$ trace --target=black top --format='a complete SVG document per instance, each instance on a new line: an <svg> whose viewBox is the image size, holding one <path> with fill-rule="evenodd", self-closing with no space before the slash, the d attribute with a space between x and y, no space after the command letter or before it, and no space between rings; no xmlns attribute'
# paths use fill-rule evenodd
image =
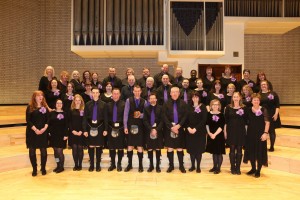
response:
<svg viewBox="0 0 300 200"><path fill-rule="evenodd" d="M163 106L163 110L164 120L166 126L169 130L173 125L172 124L174 118L173 105L175 101L171 99L169 99ZM182 128L185 124L187 119L187 115L188 105L181 99L177 99L176 101L177 103L178 119L178 123Z"/></svg>
<svg viewBox="0 0 300 200"><path fill-rule="evenodd" d="M163 124L162 110L162 106L160 105L155 105L157 106L148 105L144 110L144 115L143 117L144 125L146 129L147 133L150 133L151 129L155 129L157 130L157 132L162 130ZM151 115L152 109L154 109L155 117L155 121L156 127L154 128L151 125Z"/></svg>
<svg viewBox="0 0 300 200"><path fill-rule="evenodd" d="M132 97L133 97L133 90L134 86L133 86L125 85L127 86L123 86L121 92L121 99L125 101L126 101L127 98Z"/></svg>
<svg viewBox="0 0 300 200"><path fill-rule="evenodd" d="M115 88L119 88L121 91L122 86L122 82L121 79L115 76L116 77L112 78L109 76L108 76L104 78L102 82L102 85L105 87L107 83L107 82L111 82L114 89Z"/></svg>
<svg viewBox="0 0 300 200"><path fill-rule="evenodd" d="M104 131L107 131L107 116L106 103L100 100L99 99L96 103L98 104L97 109L97 124L94 126L97 126L101 124L102 123L104 123ZM83 126L84 133L85 132L90 129L89 128L88 126L92 124L91 121L92 121L93 109L95 101L93 99L86 104L84 111Z"/></svg>
<svg viewBox="0 0 300 200"><path fill-rule="evenodd" d="M253 92L257 93L260 92L260 82L259 82L257 83L256 83L253 89L255 90ZM271 82L267 80L269 86L269 90L272 91L273 91L273 87Z"/></svg>
<svg viewBox="0 0 300 200"><path fill-rule="evenodd" d="M209 93L204 89L205 90L195 90L196 92L200 94L200 99L201 103L205 104L206 106L207 104L207 97Z"/></svg>
<svg viewBox="0 0 300 200"><path fill-rule="evenodd" d="M57 99L61 99L61 95L62 95L61 91L58 90L55 92L48 90L47 91L45 94L45 98L48 105L51 109L55 109L56 105L56 103Z"/></svg>
<svg viewBox="0 0 300 200"><path fill-rule="evenodd" d="M182 76L178 77L174 77L174 86L176 86L180 88L182 88L182 84L184 77Z"/></svg>
<svg viewBox="0 0 300 200"><path fill-rule="evenodd" d="M154 87L150 88L147 87L143 88L142 87L142 92L141 97L146 100L148 100L149 94L154 93L156 93L156 89ZM158 97L157 98L158 100Z"/></svg>
<svg viewBox="0 0 300 200"><path fill-rule="evenodd" d="M44 92L44 93L48 90L48 86L50 81L49 82L48 77L42 76L40 80L38 90L40 90Z"/></svg>
<svg viewBox="0 0 300 200"><path fill-rule="evenodd" d="M100 93L102 94L104 91L104 86L102 82L101 81L97 81L95 82L93 81L91 82L92 84L93 89L94 87L99 89Z"/></svg>
<svg viewBox="0 0 300 200"><path fill-rule="evenodd" d="M197 78L190 78L189 81L189 88L193 90L197 88L196 82Z"/></svg>
<svg viewBox="0 0 300 200"><path fill-rule="evenodd" d="M69 95L65 93L63 94L62 94L61 98L63 102L63 110L68 113L68 112L71 108L71 104L72 104L74 97L74 93L73 95Z"/></svg>
<svg viewBox="0 0 300 200"><path fill-rule="evenodd" d="M58 87L62 93L66 93L67 92L67 88L68 82L67 83L65 86L61 81L58 81Z"/></svg>
<svg viewBox="0 0 300 200"><path fill-rule="evenodd" d="M163 105L164 103L164 92L165 88L166 88L168 96L168 101L171 97L170 96L170 92L171 88L168 84L167 86L162 85L158 88L157 88L156 92L158 101L157 101L159 105Z"/></svg>
<svg viewBox="0 0 300 200"><path fill-rule="evenodd" d="M106 93L102 93L100 96L100 99L106 103L112 102L113 100L112 101L112 96L107 97L105 94Z"/></svg>
<svg viewBox="0 0 300 200"><path fill-rule="evenodd" d="M227 91L227 87L230 83L234 84L237 89L237 82L236 78L232 77L230 78L226 78L222 77L220 78L221 86L221 90L225 92Z"/></svg>
<svg viewBox="0 0 300 200"><path fill-rule="evenodd" d="M215 80L214 76L212 80L208 80L206 76L202 78L203 82L203 88L207 89L205 90L209 92L210 92L210 91L212 87L212 85L216 79Z"/></svg>
<svg viewBox="0 0 300 200"><path fill-rule="evenodd" d="M73 78L70 82L74 84L74 89L77 94L81 94L81 93L85 92L85 88L81 83L74 79Z"/></svg>
<svg viewBox="0 0 300 200"><path fill-rule="evenodd" d="M181 88L180 91L180 97L183 101L184 99L184 95L185 91L187 95L187 101L188 99L187 103L190 104L192 103L192 98L193 90L192 90L188 88L187 89Z"/></svg>
<svg viewBox="0 0 300 200"><path fill-rule="evenodd" d="M82 97L85 104L86 104L93 99L92 95L93 94L89 95L84 92L82 94L81 92L81 97Z"/></svg>
<svg viewBox="0 0 300 200"><path fill-rule="evenodd" d="M63 138L68 136L68 121L67 114L64 112L58 112L54 111L50 113L49 118L49 126L48 130L50 135L50 146L60 148L65 148L66 144L66 141L63 140Z"/></svg>
<svg viewBox="0 0 300 200"><path fill-rule="evenodd" d="M250 79L247 83L247 81L243 79L238 82L236 91L242 92L241 91L244 85L249 85L252 89L253 90L254 90L255 84L255 82L251 80Z"/></svg>
<svg viewBox="0 0 300 200"><path fill-rule="evenodd" d="M175 83L174 75L173 77L171 74L167 73L163 73L161 72L157 74L154 76L154 78L155 84L157 88L161 86L162 84L162 76L165 74L167 74L169 77L169 79L172 85L173 84Z"/></svg>

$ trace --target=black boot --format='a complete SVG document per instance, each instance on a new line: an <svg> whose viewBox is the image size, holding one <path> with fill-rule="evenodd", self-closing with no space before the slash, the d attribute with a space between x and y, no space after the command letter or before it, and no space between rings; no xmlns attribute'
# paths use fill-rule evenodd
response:
<svg viewBox="0 0 300 200"><path fill-rule="evenodd" d="M46 168L47 156L47 152L44 156L44 154L41 154L41 169L42 175L46 175L47 171L46 173Z"/></svg>
<svg viewBox="0 0 300 200"><path fill-rule="evenodd" d="M156 172L159 173L161 172L160 165L161 150L156 150Z"/></svg>
<svg viewBox="0 0 300 200"><path fill-rule="evenodd" d="M112 170L116 169L115 160L116 154L116 150L109 150L109 152L111 159L111 164L109 168L108 167L108 171L114 171Z"/></svg>
<svg viewBox="0 0 300 200"><path fill-rule="evenodd" d="M94 170L94 156L95 152L93 151L96 149L92 148L88 148L88 151L90 162L89 172L93 172Z"/></svg>
<svg viewBox="0 0 300 200"><path fill-rule="evenodd" d="M96 171L99 172L101 171L101 167L100 164L101 160L102 150L100 147L96 147Z"/></svg>
<svg viewBox="0 0 300 200"><path fill-rule="evenodd" d="M56 172L56 173L60 173L64 171L64 164L62 160L60 163L59 161L59 166Z"/></svg>
<svg viewBox="0 0 300 200"><path fill-rule="evenodd" d="M182 173L186 173L186 171L184 167L183 156L183 151L177 151L177 154L179 162L179 169Z"/></svg>
<svg viewBox="0 0 300 200"><path fill-rule="evenodd" d="M169 161L169 168L167 169L167 173L169 173L173 171L174 169L174 151L170 152L167 152L167 156Z"/></svg>
<svg viewBox="0 0 300 200"><path fill-rule="evenodd" d="M195 166L195 159L196 161L195 155L191 154L190 153L191 167L189 170L189 172L191 172L195 170L196 169Z"/></svg>
<svg viewBox="0 0 300 200"><path fill-rule="evenodd" d="M217 155L215 154L213 154L212 158L213 156L213 168L210 169L209 172L215 172L217 168Z"/></svg>
<svg viewBox="0 0 300 200"><path fill-rule="evenodd" d="M251 167L252 167L250 171L245 174L250 175L251 175L255 174L256 170L255 161L251 161Z"/></svg>
<svg viewBox="0 0 300 200"><path fill-rule="evenodd" d="M117 170L118 172L122 171L122 159L124 155L124 150L118 150L118 157Z"/></svg>
<svg viewBox="0 0 300 200"><path fill-rule="evenodd" d="M153 157L153 150L151 151L148 150L148 154L149 162L150 162L149 167L147 171L148 172L152 172L154 170Z"/></svg>
<svg viewBox="0 0 300 200"><path fill-rule="evenodd" d="M197 167L196 170L197 173L201 173L201 170L200 165L202 158L202 154L197 155L195 156L196 158Z"/></svg>
<svg viewBox="0 0 300 200"><path fill-rule="evenodd" d="M35 176L37 176L37 163L36 154L32 155L29 156L31 164L33 169L32 174L33 178Z"/></svg>
<svg viewBox="0 0 300 200"><path fill-rule="evenodd" d="M139 163L139 167L138 172L143 172L144 171L143 168L143 152L139 152L137 153L138 155Z"/></svg>
<svg viewBox="0 0 300 200"><path fill-rule="evenodd" d="M128 166L125 168L124 172L129 172L132 168L132 163L133 151L127 151L128 162Z"/></svg>
<svg viewBox="0 0 300 200"><path fill-rule="evenodd" d="M237 175L241 175L241 173L240 168L243 154L236 154L236 173Z"/></svg>
<svg viewBox="0 0 300 200"><path fill-rule="evenodd" d="M55 158L56 163L57 165L55 169L53 169L53 172L56 172L58 170L59 166L59 158Z"/></svg>
<svg viewBox="0 0 300 200"><path fill-rule="evenodd" d="M272 132L271 130L269 134L270 138L270 147L269 152L274 152L274 146L276 138L276 134L274 129Z"/></svg>
<svg viewBox="0 0 300 200"><path fill-rule="evenodd" d="M236 174L235 158L235 154L233 153L229 153L229 156L231 168L230 171L231 169L231 174Z"/></svg>

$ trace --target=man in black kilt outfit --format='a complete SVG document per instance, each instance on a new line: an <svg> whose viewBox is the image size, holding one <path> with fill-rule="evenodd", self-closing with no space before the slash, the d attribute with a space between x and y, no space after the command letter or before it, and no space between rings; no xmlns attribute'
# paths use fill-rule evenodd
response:
<svg viewBox="0 0 300 200"><path fill-rule="evenodd" d="M93 100L89 101L86 105L84 110L83 127L84 135L87 139L88 150L90 162L89 172L94 171L94 161L95 149L96 151L96 170L97 172L101 171L100 163L101 159L102 149L104 145L104 138L107 134L107 116L106 103L99 99L100 93L98 88L93 88L92 91Z"/></svg>
<svg viewBox="0 0 300 200"><path fill-rule="evenodd" d="M167 148L167 156L169 160L169 167L167 171L169 173L174 170L174 149L176 149L179 162L179 168L182 173L187 173L184 167L183 158L183 150L185 143L185 137L183 127L187 118L187 112L188 108L186 103L181 99L179 98L180 92L178 87L172 87L170 92L171 98L163 106L163 113L165 125L164 133L165 141L165 145Z"/></svg>
<svg viewBox="0 0 300 200"><path fill-rule="evenodd" d="M127 142L128 148L127 150L128 164L124 171L127 172L131 170L132 168L132 164L133 150L136 145L138 151L139 167L138 171L143 173L143 163L142 165L143 157L144 135L143 117L143 113L146 102L145 100L141 98L141 88L139 85L135 85L133 90L134 96L127 99L125 104L124 115L124 130L125 134L128 134Z"/></svg>
<svg viewBox="0 0 300 200"><path fill-rule="evenodd" d="M109 154L111 158L111 164L109 168L108 167L108 171L112 171L117 168L118 172L122 171L122 167L121 165L124 154L125 143L124 134L123 116L124 114L125 102L121 100L120 99L121 94L120 89L116 88L115 87L112 91L112 102L107 103L108 121L108 142ZM116 163L115 165L116 150L118 150L118 162L116 167Z"/></svg>

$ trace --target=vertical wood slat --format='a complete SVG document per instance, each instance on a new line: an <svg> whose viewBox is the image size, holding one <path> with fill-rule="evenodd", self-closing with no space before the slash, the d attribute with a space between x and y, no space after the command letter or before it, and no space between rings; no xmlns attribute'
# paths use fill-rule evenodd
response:
<svg viewBox="0 0 300 200"><path fill-rule="evenodd" d="M87 44L88 28L88 12L89 4L88 0L83 0L82 3L82 32L84 44L85 45Z"/></svg>
<svg viewBox="0 0 300 200"><path fill-rule="evenodd" d="M82 7L81 9L82 1L80 0L74 0L74 17L73 15L74 23L74 33L75 45L79 45L80 41L81 33L81 21L82 23L81 19L82 11L81 13Z"/></svg>
<svg viewBox="0 0 300 200"><path fill-rule="evenodd" d="M94 26L95 38L95 44L98 45L99 43L100 27L100 0L95 0L95 14L94 18L95 22L94 20L95 28Z"/></svg>
<svg viewBox="0 0 300 200"><path fill-rule="evenodd" d="M88 28L90 43L90 45L93 45L94 40L92 39L94 39L95 23L95 1L93 0L89 0L89 4L88 17L89 15L88 20Z"/></svg>

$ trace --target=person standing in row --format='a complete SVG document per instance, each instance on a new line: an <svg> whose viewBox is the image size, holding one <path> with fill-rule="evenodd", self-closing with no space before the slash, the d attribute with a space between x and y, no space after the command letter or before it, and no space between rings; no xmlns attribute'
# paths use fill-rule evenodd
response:
<svg viewBox="0 0 300 200"><path fill-rule="evenodd" d="M191 70L190 73L190 78L188 79L189 83L189 87L192 91L193 90L197 88L196 82L197 78L197 71L195 70Z"/></svg>
<svg viewBox="0 0 300 200"><path fill-rule="evenodd" d="M56 102L55 111L52 111L49 116L49 125L48 130L50 137L50 145L53 149L54 151L54 155L57 166L53 171L53 172L60 173L65 170L64 169L64 165L65 157L63 153L63 149L66 148L66 142L68 138L68 125L67 114L62 110L63 106L63 103L61 99L58 99Z"/></svg>
<svg viewBox="0 0 300 200"><path fill-rule="evenodd" d="M237 81L235 77L234 78L234 74L232 74L232 70L230 66L228 65L226 66L225 67L224 73L223 75L220 79L221 87L223 92L226 92L227 87L229 83L231 83L235 85L236 87L237 85Z"/></svg>
<svg viewBox="0 0 300 200"><path fill-rule="evenodd" d="M85 105L83 100L81 96L77 94L76 94L72 102L71 107L69 114L69 131L68 144L72 149L72 154L74 162L74 166L73 171L81 171L82 169L82 163L84 155L83 146L84 148L85 142L84 144L83 127L83 123L84 109Z"/></svg>
<svg viewBox="0 0 300 200"><path fill-rule="evenodd" d="M61 92L58 87L58 81L56 79L52 79L49 83L48 89L46 93L45 92L45 97L48 105L50 109L55 109L57 99L61 99L61 94L62 96Z"/></svg>
<svg viewBox="0 0 300 200"><path fill-rule="evenodd" d="M267 145L267 141L270 124L267 109L261 106L260 105L260 95L255 92L252 96L252 101L253 107L249 108L248 117L248 126L246 140L245 151L244 162L247 163L249 159L252 169L246 175L253 175L257 178L259 178L262 165L268 166Z"/></svg>
<svg viewBox="0 0 300 200"><path fill-rule="evenodd" d="M182 82L184 78L182 75L183 71L181 67L177 67L175 71L174 84L174 86L179 86L177 87L182 88Z"/></svg>
<svg viewBox="0 0 300 200"><path fill-rule="evenodd" d="M193 90L189 88L189 80L186 78L184 78L182 84L182 88L180 90L180 98L186 102L188 104L192 104L192 100Z"/></svg>
<svg viewBox="0 0 300 200"><path fill-rule="evenodd" d="M66 93L67 91L67 86L69 82L69 75L67 71L62 71L60 75L60 80L58 82L58 88L60 88L62 94Z"/></svg>
<svg viewBox="0 0 300 200"><path fill-rule="evenodd" d="M274 147L276 138L276 134L275 129L281 127L281 122L279 114L280 106L280 102L279 97L276 92L275 92L271 90L270 89L268 81L261 81L261 90L259 94L261 95L261 106L262 106L267 109L267 111L269 115L270 126L269 130L270 136L270 147L269 151L272 152L274 151Z"/></svg>
<svg viewBox="0 0 300 200"><path fill-rule="evenodd" d="M67 88L66 93L63 93L62 95L63 105L63 109L67 114L70 111L72 102L73 102L75 93L74 90L74 84L70 82L70 83L67 84Z"/></svg>
<svg viewBox="0 0 300 200"><path fill-rule="evenodd" d="M170 88L171 88L169 76L166 74L162 76L162 85L159 87L158 87L156 91L157 91L158 104L162 105L168 101L169 98L170 100Z"/></svg>
<svg viewBox="0 0 300 200"><path fill-rule="evenodd" d="M85 87L81 84L80 79L80 75L78 71L76 70L74 70L71 75L71 78L70 83L71 81L74 85L75 91L77 94L81 94L81 93L85 92Z"/></svg>
<svg viewBox="0 0 300 200"><path fill-rule="evenodd" d="M106 87L105 85L104 93L101 93L100 98L100 99L106 103L112 102L112 91L113 87L111 82L107 82Z"/></svg>
<svg viewBox="0 0 300 200"><path fill-rule="evenodd" d="M223 154L226 154L225 149L225 139L223 129L224 129L225 121L223 113L219 111L221 111L221 104L219 100L215 99L210 102L210 111L208 114L207 119L207 123L206 127L208 134L207 139L207 143L206 152L208 152L212 154L213 162L213 168L210 169L209 172L214 172L214 174L218 174L221 172L221 168L223 160Z"/></svg>
<svg viewBox="0 0 300 200"><path fill-rule="evenodd" d="M202 79L198 78L196 81L197 88L195 88L195 91L199 93L201 97L201 103L205 104L206 106L207 100L208 93L206 89L204 89L203 84L203 83Z"/></svg>
<svg viewBox="0 0 300 200"><path fill-rule="evenodd" d="M250 70L248 69L244 69L243 72L243 79L238 82L237 87L237 91L241 92L244 85L247 85L253 90L255 86L255 82L250 79Z"/></svg>
<svg viewBox="0 0 300 200"><path fill-rule="evenodd" d="M169 160L169 168L167 169L167 173L173 172L174 168L174 149L176 149L179 162L179 168L182 173L187 173L184 167L183 156L184 158L183 149L185 146L185 133L183 127L185 124L187 118L187 114L188 106L183 100L179 98L180 92L178 87L171 87L171 97L163 106L163 113L165 126L164 133L165 139L165 147L167 147L167 156Z"/></svg>
<svg viewBox="0 0 300 200"><path fill-rule="evenodd" d="M224 113L224 109L226 105L226 99L224 93L222 92L222 88L221 84L219 80L216 80L213 84L210 92L209 93L207 97L207 101L206 103L208 112L210 108L209 107L211 100L218 99L220 101L221 105L221 112Z"/></svg>
<svg viewBox="0 0 300 200"><path fill-rule="evenodd" d="M54 69L52 66L47 66L45 70L44 69L44 74L41 78L39 84L38 90L42 91L45 94L48 89L49 83L51 80L55 78L55 74Z"/></svg>
<svg viewBox="0 0 300 200"><path fill-rule="evenodd" d="M83 98L85 104L86 104L93 99L92 93L91 89L92 91L92 86L90 82L86 81L88 82L85 82L84 86L85 88L85 92L81 93L82 98Z"/></svg>
<svg viewBox="0 0 300 200"><path fill-rule="evenodd" d="M124 129L123 120L124 113L125 103L124 101L120 99L121 95L120 90L119 88L114 88L112 91L112 101L106 104L107 105L108 121L108 141L109 155L111 159L111 163L109 169L108 167L108 171L112 171L117 168L118 172L122 171L122 159L124 155L125 141ZM117 167L116 165L115 160L116 155L116 151L117 151L118 157Z"/></svg>
<svg viewBox="0 0 300 200"><path fill-rule="evenodd" d="M137 146L138 153L139 165L138 171L143 173L143 155L144 137L143 114L144 108L146 104L145 100L141 98L141 88L139 85L135 85L133 91L134 96L127 99L125 104L124 115L124 131L128 136L127 145L128 145L127 149L128 165L125 169L124 171L127 172L131 170L132 169L132 165L133 151L134 147Z"/></svg>
<svg viewBox="0 0 300 200"><path fill-rule="evenodd" d="M101 81L99 81L99 77L98 73L94 72L92 74L92 82L91 80L92 87L97 87L100 91L101 95L103 93L104 87Z"/></svg>
<svg viewBox="0 0 300 200"><path fill-rule="evenodd" d="M203 86L206 90L207 91L211 91L212 86L215 80L215 76L214 78L213 73L212 66L211 68L210 66L206 68L206 74L203 78Z"/></svg>
<svg viewBox="0 0 300 200"><path fill-rule="evenodd" d="M225 124L224 128L225 138L227 139L227 143L230 147L230 151L229 155L231 167L231 174L235 174L239 175L241 174L240 167L242 159L243 154L242 153L242 148L245 144L246 130L247 115L245 107L242 103L242 99L240 93L238 92L234 92L231 103L225 108Z"/></svg>
<svg viewBox="0 0 300 200"><path fill-rule="evenodd" d="M100 93L98 88L93 88L92 91L93 100L89 101L86 105L84 110L83 127L84 135L87 139L88 148L90 163L89 171L91 172L94 171L94 161L95 149L96 151L96 170L97 172L101 171L100 161L101 162L102 149L104 145L104 138L107 134L107 118L106 103L99 99Z"/></svg>
<svg viewBox="0 0 300 200"><path fill-rule="evenodd" d="M163 66L161 68L161 72L155 75L154 78L156 87L158 88L163 84L162 79L162 78L164 75L168 75L169 80L168 85L172 85L175 82L174 77L175 76L172 76L169 72L169 68L168 64L163 64Z"/></svg>
<svg viewBox="0 0 300 200"><path fill-rule="evenodd" d="M124 101L128 100L126 99L133 96L133 89L136 81L134 76L133 75L129 75L127 78L128 83L122 87L121 92L121 99Z"/></svg>
<svg viewBox="0 0 300 200"><path fill-rule="evenodd" d="M154 86L154 81L153 77L148 77L146 81L146 85L143 89L142 87L142 98L148 101L149 101L149 97L151 93L155 93L156 91L155 87Z"/></svg>
<svg viewBox="0 0 300 200"><path fill-rule="evenodd" d="M106 86L108 81L109 82L112 84L113 88L119 88L121 91L122 86L122 82L121 79L116 76L116 69L114 67L110 67L108 71L109 75L103 79L102 84Z"/></svg>
<svg viewBox="0 0 300 200"><path fill-rule="evenodd" d="M190 173L196 169L196 173L201 173L200 164L202 159L202 155L205 151L206 143L206 137L207 131L205 127L206 126L207 114L207 110L205 105L201 103L201 98L199 93L195 91L192 95L192 106L189 106L189 108L186 126L187 126L186 131L186 145L187 151L190 155L191 163L191 168L189 169ZM197 164L197 168L195 168L195 162L195 160Z"/></svg>
<svg viewBox="0 0 300 200"><path fill-rule="evenodd" d="M157 100L156 95L155 93L151 93L149 96L149 101L150 105L145 108L144 113L144 117L143 119L144 121L146 141L146 145L148 152L148 156L150 163L149 167L147 171L150 172L154 171L153 154L154 149L156 153L156 172L160 173L161 172L160 165L161 149L163 148L163 139L162 130L163 126L162 113L162 106L157 104Z"/></svg>
<svg viewBox="0 0 300 200"><path fill-rule="evenodd" d="M37 166L36 149L40 149L41 161L41 169L42 175L46 175L47 150L48 144L48 133L47 131L49 118L48 120L48 106L45 100L44 95L42 91L35 91L32 96L29 104L26 110L26 120L27 124L26 131L26 145L29 150L29 156L31 164L33 169L32 176L37 176Z"/></svg>
<svg viewBox="0 0 300 200"><path fill-rule="evenodd" d="M149 76L150 78L150 69L146 67L144 67L142 71L142 76L141 78L137 80L137 84L140 85L140 86L142 89L146 87L146 81Z"/></svg>

